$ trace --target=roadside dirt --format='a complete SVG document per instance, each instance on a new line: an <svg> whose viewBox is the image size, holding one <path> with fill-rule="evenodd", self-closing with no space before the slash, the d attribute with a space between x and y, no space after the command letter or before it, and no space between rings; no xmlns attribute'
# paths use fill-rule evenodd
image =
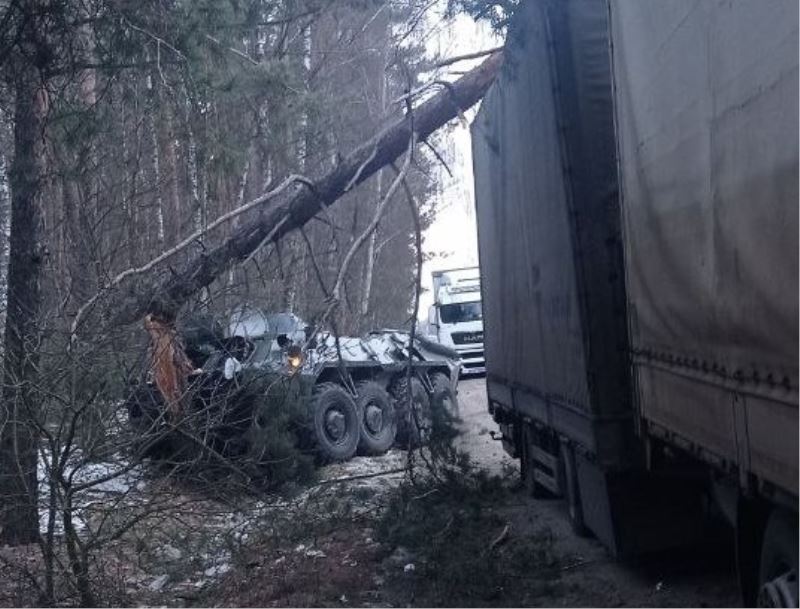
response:
<svg viewBox="0 0 800 609"><path fill-rule="evenodd" d="M502 508L511 524L512 536L538 529L550 529L554 540L553 550L556 555L570 558L561 568L559 595L545 600L544 604L556 606L678 606L717 607L740 606L740 600L736 581L731 532L723 525L707 532L707 538L697 547L625 564L615 561L595 539L575 536L568 521L563 503L557 500L533 500L520 491L515 494L515 502ZM463 382L460 388L460 401L465 427L463 446L482 467L494 472L514 470L518 473L519 462L510 458L502 448L501 442L491 439L490 431L500 432L486 410L485 381L480 378Z"/></svg>
<svg viewBox="0 0 800 609"><path fill-rule="evenodd" d="M297 488L294 494L220 499L190 493L166 479L144 476L134 484L121 480L91 500L110 502L119 518L131 510L163 505L157 517L132 530L126 538L109 545L95 559L105 565L94 584L104 600L114 606L261 606L397 607L418 606L674 606L719 607L739 605L729 530L710 530L699 547L623 564L614 560L596 540L574 535L559 500L533 500L519 488L518 462L508 457L492 434L499 431L486 410L485 381L475 378L460 383L461 432L456 445L470 455L473 465L435 480L429 475L417 475L415 484L408 484L407 453L395 449L380 457L361 457L320 469L316 485ZM38 553L32 548L0 548L0 605L35 605L36 593L17 572L26 565L33 574L41 569Z"/></svg>
<svg viewBox="0 0 800 609"><path fill-rule="evenodd" d="M463 433L458 445L469 453L480 468L503 478L501 493L480 498L479 518L466 517L462 530L448 532L453 550L424 555L425 541L413 549L388 543L376 531L379 519L371 513L284 546L255 546L248 557L214 586L198 596L182 599L182 604L257 606L678 606L710 607L739 605L732 555L725 530L709 532L701 547L626 564L615 561L595 539L577 537L570 528L561 501L532 500L514 485L518 477L517 461L510 459L490 433L498 430L486 411L485 383L481 378L462 382L460 396ZM361 486L358 492L380 502L379 496L389 497L401 480L395 477L391 486ZM370 459L359 460L358 475L369 472ZM376 471L386 465L376 459ZM456 582L463 568L464 582Z"/></svg>

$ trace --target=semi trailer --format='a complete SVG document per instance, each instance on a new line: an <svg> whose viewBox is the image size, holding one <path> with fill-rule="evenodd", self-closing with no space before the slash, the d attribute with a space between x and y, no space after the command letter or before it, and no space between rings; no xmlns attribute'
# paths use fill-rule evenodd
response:
<svg viewBox="0 0 800 609"><path fill-rule="evenodd" d="M523 477L532 494L563 496L575 531L592 533L616 555L626 557L695 540L710 509L724 516L734 528L739 579L746 604L798 606L798 3L792 0L721 2L672 1L542 0L520 4L509 28L503 72L487 94L472 128L488 408L502 429L504 448L520 460Z"/></svg>

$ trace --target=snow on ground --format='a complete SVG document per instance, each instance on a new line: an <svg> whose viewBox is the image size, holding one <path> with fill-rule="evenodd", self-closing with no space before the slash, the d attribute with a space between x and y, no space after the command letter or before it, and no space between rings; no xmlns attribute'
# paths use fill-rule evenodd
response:
<svg viewBox="0 0 800 609"><path fill-rule="evenodd" d="M407 452L395 449L381 456L358 456L346 462L330 464L319 469L317 482L291 496L275 493L257 497L214 500L192 492L161 476L153 476L147 464L134 464L124 454L108 455L106 460L92 461L79 448L73 450L63 470L54 498L50 496L51 472L57 465L50 450L42 447L38 465L40 531L46 533L51 515L56 541L64 535L63 514L65 487L74 488L72 518L76 532L86 539L110 538L115 530L152 506L154 514L129 532L146 545L145 559L124 578L130 594L143 590L156 594L178 590L198 590L229 573L234 567L237 550L257 535L269 535L291 521L322 522L336 513L359 516L381 509L387 497L402 481L407 460ZM318 558L320 550L310 540L301 551L309 558ZM117 549L123 554L131 550L122 547Z"/></svg>
<svg viewBox="0 0 800 609"><path fill-rule="evenodd" d="M488 413L488 402L486 398L485 380L481 378L461 379L458 388L458 398L460 406L460 415L462 419L459 428L461 433L455 443L456 447L470 455L473 461L482 468L495 475L501 475L519 469L519 462L508 455L503 448L502 443L499 439L500 435L499 427Z"/></svg>
<svg viewBox="0 0 800 609"><path fill-rule="evenodd" d="M136 491L144 491L146 487L144 480L144 468L140 465L132 465L126 457L118 456L112 461L97 462L89 460L80 449L75 449L71 452L63 469L62 483L57 484L55 499L50 497L51 472L55 473L56 463L51 452L47 447L42 447L37 464L38 494L40 529L43 533L47 531L48 521L51 510L55 510L56 516L54 525L56 534L64 534L63 521L59 516L64 504L64 493L67 484L74 489L73 500L73 517L76 530L81 531L86 529L88 522L88 513L106 501L118 501Z"/></svg>

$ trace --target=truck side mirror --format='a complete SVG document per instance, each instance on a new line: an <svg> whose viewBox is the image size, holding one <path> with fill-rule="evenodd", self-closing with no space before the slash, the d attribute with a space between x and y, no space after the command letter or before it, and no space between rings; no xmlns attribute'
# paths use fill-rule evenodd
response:
<svg viewBox="0 0 800 609"><path fill-rule="evenodd" d="M428 308L428 324L430 328L438 327L437 312L436 307L437 306L433 305Z"/></svg>

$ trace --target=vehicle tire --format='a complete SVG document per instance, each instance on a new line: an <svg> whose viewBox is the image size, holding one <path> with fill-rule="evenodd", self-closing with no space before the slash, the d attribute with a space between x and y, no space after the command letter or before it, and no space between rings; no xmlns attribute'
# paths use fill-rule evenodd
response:
<svg viewBox="0 0 800 609"><path fill-rule="evenodd" d="M404 376L395 382L391 392L395 400L395 409L397 416L398 427L397 432L397 443L402 447L408 449L418 447L429 441L432 429L431 408L429 396L421 382L417 377L411 377L409 386L409 379ZM409 399L412 407L409 409Z"/></svg>
<svg viewBox="0 0 800 609"><path fill-rule="evenodd" d="M342 387L334 383L321 383L314 388L310 406L313 419L313 429L317 452L322 461L343 461L349 459L355 455L359 440L360 419L356 403L347 391Z"/></svg>
<svg viewBox="0 0 800 609"><path fill-rule="evenodd" d="M357 403L359 410L360 427L359 432L359 452L364 454L377 455L383 454L391 448L395 441L397 430L397 424L394 405L387 391L379 384L373 381L366 381L357 384Z"/></svg>
<svg viewBox="0 0 800 609"><path fill-rule="evenodd" d="M529 496L538 499L546 498L551 496L548 490L536 480L534 474L536 466L533 456L533 447L535 443L536 432L532 425L527 423L522 423L521 442L521 467L520 467L523 486Z"/></svg>
<svg viewBox="0 0 800 609"><path fill-rule="evenodd" d="M449 377L445 374L441 372L436 372L430 377L434 388L431 397L431 407L435 410L439 409L446 414L450 422L460 422L460 409L457 395L453 388Z"/></svg>
<svg viewBox="0 0 800 609"><path fill-rule="evenodd" d="M798 538L797 517L784 510L775 509L769 517L763 537L759 568L759 589L757 603L758 607L798 607Z"/></svg>

